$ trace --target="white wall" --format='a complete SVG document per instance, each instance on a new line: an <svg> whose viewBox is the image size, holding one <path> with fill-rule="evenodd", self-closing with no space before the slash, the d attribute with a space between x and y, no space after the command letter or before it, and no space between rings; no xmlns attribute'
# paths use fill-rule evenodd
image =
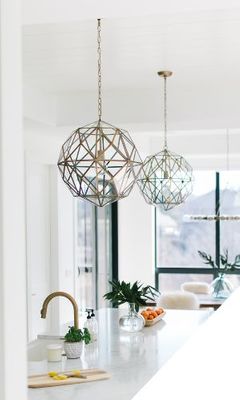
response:
<svg viewBox="0 0 240 400"><path fill-rule="evenodd" d="M53 299L49 305L46 319L40 319L40 311L44 300L49 293L61 290L74 295L74 215L73 198L63 183L55 165L55 166L40 162L28 157L25 164L26 168L26 203L27 247L28 287L28 324L29 340L35 339L39 333L46 332L58 332L60 324L71 320L73 316L72 306L68 300L63 298L59 298Z"/></svg>
<svg viewBox="0 0 240 400"><path fill-rule="evenodd" d="M58 284L58 288L74 296L75 282L74 269L75 271L74 246L75 241L74 234L74 199L62 180L58 171L56 171L57 186L58 190L58 247L58 255L59 259L58 266L59 271ZM60 306L59 317L61 323L68 322L70 317L73 321L73 309L71 303L66 299L62 298L60 301Z"/></svg>
<svg viewBox="0 0 240 400"><path fill-rule="evenodd" d="M40 318L40 312L43 301L50 291L50 279L51 261L50 257L51 251L51 241L50 198L50 171L48 165L39 163L29 159L26 159L26 214L26 239L28 278L28 324L29 340L33 340L40 333L48 329L50 317L46 320Z"/></svg>
<svg viewBox="0 0 240 400"><path fill-rule="evenodd" d="M21 54L21 0L0 0L0 7L0 317L0 400L27 399L27 393L26 342L26 277L25 256L24 203L24 168L22 124L22 84L21 67L22 63Z"/></svg>
<svg viewBox="0 0 240 400"><path fill-rule="evenodd" d="M31 119L39 122L43 122L47 120L53 127L56 122L56 98L53 94L45 93L36 89L26 86L24 87L23 96L24 100L23 115L27 115Z"/></svg>
<svg viewBox="0 0 240 400"><path fill-rule="evenodd" d="M153 216L154 208L148 205L142 197L137 187L136 186L128 198L122 200L118 202L119 240L119 279L132 282L138 280L146 284L154 285L154 220Z"/></svg>
<svg viewBox="0 0 240 400"><path fill-rule="evenodd" d="M191 165L194 170L226 170L228 165L227 158L229 159L229 169L240 169L240 129L229 129L227 134L227 129L220 129L218 130L207 130L171 131L168 135L168 145L170 150L175 152L184 156ZM151 153L157 153L162 147L163 142L162 135L162 131L152 136L150 140L151 145L150 149ZM227 157L227 140L229 144L229 154Z"/></svg>

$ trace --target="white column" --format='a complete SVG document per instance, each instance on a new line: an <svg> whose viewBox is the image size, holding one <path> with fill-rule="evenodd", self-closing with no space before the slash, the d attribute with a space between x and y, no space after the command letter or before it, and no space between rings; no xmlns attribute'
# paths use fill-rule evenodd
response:
<svg viewBox="0 0 240 400"><path fill-rule="evenodd" d="M26 283L24 223L24 192L22 118L22 92L21 61L21 0L0 0L0 400L12 400L17 399L26 400Z"/></svg>
<svg viewBox="0 0 240 400"><path fill-rule="evenodd" d="M140 193L138 187L135 187L129 196L118 203L118 215L119 261L119 279L121 280L133 282L138 280L145 284L154 285L154 207L147 204Z"/></svg>

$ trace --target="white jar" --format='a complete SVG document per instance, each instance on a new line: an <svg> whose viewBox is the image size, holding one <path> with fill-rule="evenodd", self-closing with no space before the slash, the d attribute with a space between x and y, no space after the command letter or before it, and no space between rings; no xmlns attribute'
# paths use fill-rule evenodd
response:
<svg viewBox="0 0 240 400"><path fill-rule="evenodd" d="M60 362L62 359L62 345L60 344L51 344L47 346L47 358L49 362Z"/></svg>

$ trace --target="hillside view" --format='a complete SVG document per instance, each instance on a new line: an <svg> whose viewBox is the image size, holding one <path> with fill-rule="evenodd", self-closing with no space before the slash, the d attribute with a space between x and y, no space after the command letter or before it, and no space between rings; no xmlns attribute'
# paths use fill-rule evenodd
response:
<svg viewBox="0 0 240 400"><path fill-rule="evenodd" d="M185 203L167 212L161 212L158 208L157 213L157 254L158 266L167 267L203 267L204 265L197 252L199 250L205 251L215 257L215 221L195 221L190 218L191 215L215 215L215 192L214 188L206 193L196 195L196 194L191 195ZM220 226L220 238L221 252L225 249L229 250L230 259L234 259L237 254L240 254L240 221L221 221ZM240 215L240 196L239 191L235 188L227 187L220 191L221 215ZM172 275L165 274L161 274L160 283L160 287L166 287L177 289L182 281L191 280L206 280L211 282L213 276L205 275L197 276L193 274L191 276L187 275L174 275L174 283ZM231 277L232 280L236 281L238 277Z"/></svg>

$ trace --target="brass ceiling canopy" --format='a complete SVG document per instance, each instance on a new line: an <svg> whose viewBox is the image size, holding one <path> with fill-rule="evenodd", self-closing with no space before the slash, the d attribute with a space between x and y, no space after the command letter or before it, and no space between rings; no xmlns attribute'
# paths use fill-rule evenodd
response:
<svg viewBox="0 0 240 400"><path fill-rule="evenodd" d="M192 168L182 156L172 152L168 149L167 140L167 97L166 82L168 77L172 76L172 71L159 71L158 75L164 78L164 146L163 150L153 156L149 156L144 160L137 182L143 196L146 202L153 205L158 206L167 211L184 202L188 196L192 193L193 185Z"/></svg>
<svg viewBox="0 0 240 400"><path fill-rule="evenodd" d="M160 77L168 78L168 77L172 76L173 72L171 71L159 71L158 74Z"/></svg>
<svg viewBox="0 0 240 400"><path fill-rule="evenodd" d="M97 206L102 207L124 198L129 195L136 181L141 165L142 161L134 143L127 131L116 127L102 120L102 99L101 90L102 84L101 61L101 20L97 19L97 42L98 64L97 72L98 80L98 119L97 121L76 129L70 136L63 145L60 154L58 162L58 167L63 180L72 194L74 196L90 202Z"/></svg>

